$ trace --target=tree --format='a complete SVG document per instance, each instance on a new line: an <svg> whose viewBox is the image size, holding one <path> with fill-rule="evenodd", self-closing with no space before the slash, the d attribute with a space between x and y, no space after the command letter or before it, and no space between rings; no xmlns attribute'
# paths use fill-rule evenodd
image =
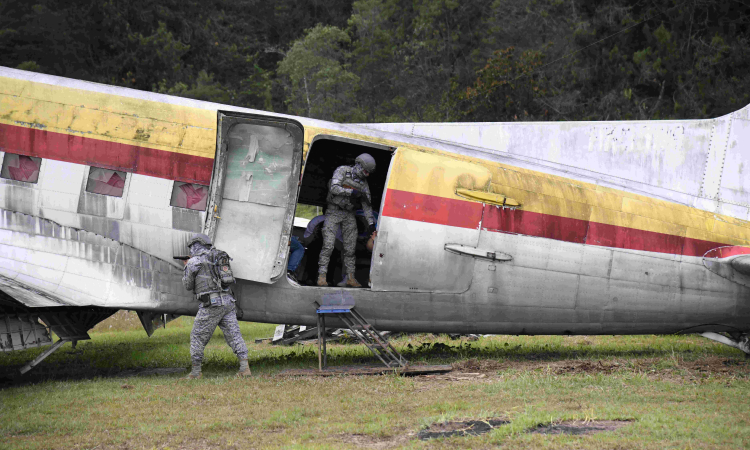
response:
<svg viewBox="0 0 750 450"><path fill-rule="evenodd" d="M497 121L542 120L547 117L549 111L533 101L537 98L544 97L547 93L545 79L533 73L542 64L542 52L529 50L518 55L513 46L509 48L495 52L484 67L477 72L478 76L473 86L467 88L465 94L461 97L465 117L470 120Z"/></svg>
<svg viewBox="0 0 750 450"><path fill-rule="evenodd" d="M356 96L360 78L347 69L347 62L349 58L349 51L345 48L351 41L348 35L337 27L319 25L307 31L306 37L295 42L279 65L278 73L288 79L285 85L286 103L291 113L320 119L340 121L360 120L361 114L356 104Z"/></svg>

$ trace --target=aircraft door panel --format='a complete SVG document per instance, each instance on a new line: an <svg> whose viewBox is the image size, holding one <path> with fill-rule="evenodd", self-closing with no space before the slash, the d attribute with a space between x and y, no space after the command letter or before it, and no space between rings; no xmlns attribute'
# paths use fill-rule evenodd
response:
<svg viewBox="0 0 750 450"><path fill-rule="evenodd" d="M233 259L232 268L236 277L248 280L271 283L284 273L288 243L292 227L301 162L303 136L302 127L296 123L268 118L234 117L220 113L219 149L215 164L206 230L213 237L216 247L228 252Z"/></svg>
<svg viewBox="0 0 750 450"><path fill-rule="evenodd" d="M460 293L468 290L472 282L474 266L473 259L446 249L446 244L471 247L477 245L482 215L482 204L468 200L456 194L458 189L481 190L489 185L491 174L485 167L445 155L402 149L398 149L392 161L378 229L378 237L373 253L372 278L372 289L378 291L390 291Z"/></svg>
<svg viewBox="0 0 750 450"><path fill-rule="evenodd" d="M456 293L465 292L471 285L473 270L473 260L445 250L445 242L461 242L474 244L477 236L474 230L458 229L444 226L389 217L383 217L380 222L377 241L373 253L372 288L376 291L394 291Z"/></svg>

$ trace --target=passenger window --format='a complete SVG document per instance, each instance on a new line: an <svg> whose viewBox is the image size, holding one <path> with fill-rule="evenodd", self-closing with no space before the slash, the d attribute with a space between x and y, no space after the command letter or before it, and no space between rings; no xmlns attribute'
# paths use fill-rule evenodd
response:
<svg viewBox="0 0 750 450"><path fill-rule="evenodd" d="M126 172L99 168L91 167L89 173L86 188L86 192L118 197L122 197L126 178Z"/></svg>
<svg viewBox="0 0 750 450"><path fill-rule="evenodd" d="M203 185L180 182L175 181L170 204L173 206L195 210L205 210L207 205L208 191L208 186Z"/></svg>
<svg viewBox="0 0 750 450"><path fill-rule="evenodd" d="M2 169L0 172L0 177L13 180L31 183L37 183L41 164L41 158L6 153L3 159Z"/></svg>

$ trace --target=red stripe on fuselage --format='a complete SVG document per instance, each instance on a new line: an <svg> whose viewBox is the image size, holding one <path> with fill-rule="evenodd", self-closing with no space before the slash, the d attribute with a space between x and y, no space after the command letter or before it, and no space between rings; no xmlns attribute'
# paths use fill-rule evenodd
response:
<svg viewBox="0 0 750 450"><path fill-rule="evenodd" d="M484 206L484 211L481 203L388 189L384 200L383 215L398 218L464 228L478 228L480 223L483 230L527 235L583 244L691 256L703 256L707 251L720 246L731 245L636 229L515 209L501 208L493 206Z"/></svg>
<svg viewBox="0 0 750 450"><path fill-rule="evenodd" d="M478 229L482 216L482 204L474 202L453 200L435 196L416 194L411 192L387 189L382 215L417 221L467 228L473 228Z"/></svg>
<svg viewBox="0 0 750 450"><path fill-rule="evenodd" d="M214 159L161 150L140 146L106 141L77 135L53 132L42 129L0 124L0 150L13 153L136 173L156 177L206 185L210 183Z"/></svg>

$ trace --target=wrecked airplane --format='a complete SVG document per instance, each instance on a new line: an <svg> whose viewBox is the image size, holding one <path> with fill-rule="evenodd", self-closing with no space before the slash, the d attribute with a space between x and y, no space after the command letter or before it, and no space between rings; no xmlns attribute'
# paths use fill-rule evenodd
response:
<svg viewBox="0 0 750 450"><path fill-rule="evenodd" d="M233 257L239 319L246 321L316 325L316 300L340 288L301 285L285 275L289 241L298 204L325 206L327 183L334 169L366 151L377 160L378 170L369 179L374 210L379 211L378 236L371 257L357 259L363 288L350 290L359 312L378 328L396 331L498 334L596 334L699 333L750 353L750 186L745 172L750 166L750 106L716 119L613 122L397 124L339 124L121 88L0 67L0 351L52 345L51 331L61 339L49 350L87 337L92 326L120 309L137 311L148 333L176 315L196 315L198 304L181 285L182 264L172 256L185 254L190 233L205 232Z"/></svg>

